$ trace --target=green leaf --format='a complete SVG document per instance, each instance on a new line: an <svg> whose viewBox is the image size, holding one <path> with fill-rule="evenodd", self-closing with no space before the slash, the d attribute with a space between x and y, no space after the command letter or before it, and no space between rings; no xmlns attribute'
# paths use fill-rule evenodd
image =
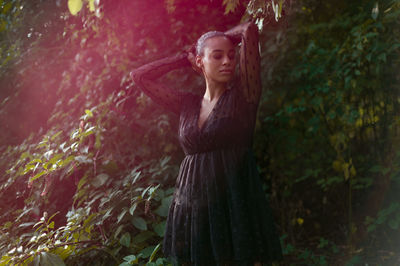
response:
<svg viewBox="0 0 400 266"><path fill-rule="evenodd" d="M151 185L149 186L142 191L141 197L144 198L146 194L149 190L149 189L153 187Z"/></svg>
<svg viewBox="0 0 400 266"><path fill-rule="evenodd" d="M92 163L92 159L87 157L87 156L82 155L78 155L77 157L76 155L74 159L80 163Z"/></svg>
<svg viewBox="0 0 400 266"><path fill-rule="evenodd" d="M60 144L59 148L64 152L68 151L71 147L64 148L64 146L68 143L64 141L64 142Z"/></svg>
<svg viewBox="0 0 400 266"><path fill-rule="evenodd" d="M126 246L124 247L129 247L130 245L131 237L129 233L127 232L125 233L124 233L121 237L119 241L121 245Z"/></svg>
<svg viewBox="0 0 400 266"><path fill-rule="evenodd" d="M53 220L48 226L49 228L54 229L54 224L55 224Z"/></svg>
<svg viewBox="0 0 400 266"><path fill-rule="evenodd" d="M135 203L132 203L134 204L130 207L129 212L132 216L137 206L137 205L136 201Z"/></svg>
<svg viewBox="0 0 400 266"><path fill-rule="evenodd" d="M147 199L148 200L152 199L156 194L157 193L155 193L160 186L161 184L156 185L158 186L152 187L150 188L148 192L149 196Z"/></svg>
<svg viewBox="0 0 400 266"><path fill-rule="evenodd" d="M123 258L123 260L127 262L132 264L137 262L137 259L135 255L130 255Z"/></svg>
<svg viewBox="0 0 400 266"><path fill-rule="evenodd" d="M27 174L25 173L31 172L29 171L35 168L35 165L28 165L30 164L26 165L24 170L22 174Z"/></svg>
<svg viewBox="0 0 400 266"><path fill-rule="evenodd" d="M223 3L224 6L225 4L225 15L230 13L234 11L238 5L239 4L239 0L224 0Z"/></svg>
<svg viewBox="0 0 400 266"><path fill-rule="evenodd" d="M145 248L140 251L140 255L141 253L143 258L147 258L150 257L153 252L155 248L155 246L153 245L151 246L149 246Z"/></svg>
<svg viewBox="0 0 400 266"><path fill-rule="evenodd" d="M117 223L119 223L123 218L127 212L128 210L127 209L123 209L123 211L118 215L117 219Z"/></svg>
<svg viewBox="0 0 400 266"><path fill-rule="evenodd" d="M41 252L38 256L37 255L33 261L33 265L42 266L55 266L53 265L61 266L65 266L65 264L61 258L58 255L46 252Z"/></svg>
<svg viewBox="0 0 400 266"><path fill-rule="evenodd" d="M97 188L104 185L107 181L109 177L110 176L104 173L103 173L98 175L93 179L92 183L94 187L95 186Z"/></svg>
<svg viewBox="0 0 400 266"><path fill-rule="evenodd" d="M83 0L68 0L68 8L70 12L72 15L76 15L81 9L83 4L82 1Z"/></svg>
<svg viewBox="0 0 400 266"><path fill-rule="evenodd" d="M374 7L373 8L371 12L371 16L375 21L377 18L379 13L379 9L378 2L376 2Z"/></svg>
<svg viewBox="0 0 400 266"><path fill-rule="evenodd" d="M141 176L141 171L137 172L136 171L135 169L134 171L131 172L135 172L134 177L132 183L133 185L137 180L138 182L138 180ZM133 173L130 174L133 175Z"/></svg>
<svg viewBox="0 0 400 266"><path fill-rule="evenodd" d="M74 130L71 134L71 137L69 138L74 139L78 137L80 133L79 129ZM72 144L71 147L72 149Z"/></svg>
<svg viewBox="0 0 400 266"><path fill-rule="evenodd" d="M63 166L69 163L70 163L70 162L75 160L75 156L73 155L68 156L65 160L63 160L60 164L60 166Z"/></svg>
<svg viewBox="0 0 400 266"><path fill-rule="evenodd" d="M122 230L124 226L124 224L123 224L119 226L114 233L114 237L116 238Z"/></svg>
<svg viewBox="0 0 400 266"><path fill-rule="evenodd" d="M158 250L160 249L161 243L159 243L154 249L151 254L149 259L149 263L150 261L151 263L154 258Z"/></svg>
<svg viewBox="0 0 400 266"><path fill-rule="evenodd" d="M84 131L84 133L80 134L85 137L90 135L94 133L95 133L96 126L93 126L89 128Z"/></svg>
<svg viewBox="0 0 400 266"><path fill-rule="evenodd" d="M91 110L87 109L86 108L85 112L88 117L93 117L93 114Z"/></svg>
<svg viewBox="0 0 400 266"><path fill-rule="evenodd" d="M158 188L156 192L157 196L156 199L160 200L165 197L166 197L165 191L161 188L159 188L159 190Z"/></svg>
<svg viewBox="0 0 400 266"><path fill-rule="evenodd" d="M32 160L27 164L41 163L42 163L42 160L37 158Z"/></svg>
<svg viewBox="0 0 400 266"><path fill-rule="evenodd" d="M89 210L86 211L86 215L83 217L81 218L84 218L83 227L85 227L94 223L93 220L99 216L99 213L95 212L91 214L88 216L86 216L90 213L90 209L88 208Z"/></svg>
<svg viewBox="0 0 400 266"><path fill-rule="evenodd" d="M92 13L93 12L95 11L95 7L94 2L96 0L89 0L88 6L89 4L89 9Z"/></svg>
<svg viewBox="0 0 400 266"><path fill-rule="evenodd" d="M166 221L164 221L154 226L154 232L156 232L158 236L163 237L165 232L165 229Z"/></svg>
<svg viewBox="0 0 400 266"><path fill-rule="evenodd" d="M83 186L84 185L85 185L87 181L87 177L86 175L80 179L78 183L77 188L79 191Z"/></svg>
<svg viewBox="0 0 400 266"><path fill-rule="evenodd" d="M108 209L103 216L102 220L104 221L106 219L111 216L112 210L113 212L114 207L112 207Z"/></svg>
<svg viewBox="0 0 400 266"><path fill-rule="evenodd" d="M20 159L22 160L26 158L31 156L29 152L25 152L21 154Z"/></svg>
<svg viewBox="0 0 400 266"><path fill-rule="evenodd" d="M172 188L167 188L169 189L165 190L165 195L170 195L174 193L175 189L175 187L170 187Z"/></svg>
<svg viewBox="0 0 400 266"><path fill-rule="evenodd" d="M10 10L12 6L12 2L10 2L6 3L3 7L3 14L5 14Z"/></svg>
<svg viewBox="0 0 400 266"><path fill-rule="evenodd" d="M156 235L154 232L148 231L144 231L136 235L135 236L132 241L132 244L138 244L143 242L152 237Z"/></svg>
<svg viewBox="0 0 400 266"><path fill-rule="evenodd" d="M163 258L159 258L156 260L156 264L157 266L161 266L165 265L164 261L166 260Z"/></svg>
<svg viewBox="0 0 400 266"><path fill-rule="evenodd" d="M59 136L63 131L61 130L59 131L52 136L51 139L52 140L53 140Z"/></svg>
<svg viewBox="0 0 400 266"><path fill-rule="evenodd" d="M63 156L63 155L62 153L58 153L54 155L48 162L49 164L53 164L60 160Z"/></svg>
<svg viewBox="0 0 400 266"><path fill-rule="evenodd" d="M32 222L26 222L28 223L23 223L18 226L19 227L21 228L26 227L30 227L36 223Z"/></svg>
<svg viewBox="0 0 400 266"><path fill-rule="evenodd" d="M143 218L139 217L134 217L132 220L132 224L137 228L142 231L147 230L147 226L146 222Z"/></svg>
<svg viewBox="0 0 400 266"><path fill-rule="evenodd" d="M40 177L45 174L46 174L46 170L43 171L37 174L29 179L29 182L32 182Z"/></svg>
<svg viewBox="0 0 400 266"><path fill-rule="evenodd" d="M171 195L167 197L162 199L161 204L155 211L155 213L163 217L166 217L168 215L169 207L171 203L173 196L174 195Z"/></svg>

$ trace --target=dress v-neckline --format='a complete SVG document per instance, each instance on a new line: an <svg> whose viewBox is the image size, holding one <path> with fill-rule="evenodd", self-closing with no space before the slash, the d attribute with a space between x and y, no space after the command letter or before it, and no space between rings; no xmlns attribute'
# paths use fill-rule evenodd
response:
<svg viewBox="0 0 400 266"><path fill-rule="evenodd" d="M196 123L196 127L199 132L202 132L214 112L214 111L221 100L228 90L231 90L229 89L225 89L223 93L220 96L205 120L204 121L201 127L199 127L199 122L200 114L202 103L203 97L201 97L199 103L199 107L197 111Z"/></svg>

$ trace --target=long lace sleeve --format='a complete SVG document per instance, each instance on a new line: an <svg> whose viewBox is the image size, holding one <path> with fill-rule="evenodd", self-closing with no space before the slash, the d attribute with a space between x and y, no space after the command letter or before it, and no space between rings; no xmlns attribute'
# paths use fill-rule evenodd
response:
<svg viewBox="0 0 400 266"><path fill-rule="evenodd" d="M179 115L181 107L182 98L184 93L176 89L167 86L155 80L170 71L181 67L190 66L190 63L187 59L187 54L182 53L175 56L164 58L144 65L130 72L130 74L136 85L148 96L154 101L169 110Z"/></svg>
<svg viewBox="0 0 400 266"><path fill-rule="evenodd" d="M243 89L242 93L246 101L257 106L260 98L261 92L260 62L258 28L252 23L241 24L240 27L237 27L225 33L237 39L239 35L241 39L240 56L239 66L240 68L240 76L242 88Z"/></svg>

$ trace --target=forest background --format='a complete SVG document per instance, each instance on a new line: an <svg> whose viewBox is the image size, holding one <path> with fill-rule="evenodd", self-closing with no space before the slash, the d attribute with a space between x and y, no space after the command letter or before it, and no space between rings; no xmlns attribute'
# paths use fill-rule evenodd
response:
<svg viewBox="0 0 400 266"><path fill-rule="evenodd" d="M160 249L168 209L182 153L177 140L177 118L154 103L135 86L129 77L129 71L147 62L177 53L192 44L202 33L214 29L224 31L243 21L252 20L260 27L260 37L263 91L256 128L254 145L259 169L281 238L285 260L275 265L400 265L400 180L399 95L400 0L361 1L327 0L270 1L256 0L84 0L46 1L0 0L0 245L1 265L19 264L50 265L166 265L170 263ZM161 79L174 87L201 93L202 81L191 68L174 71Z"/></svg>

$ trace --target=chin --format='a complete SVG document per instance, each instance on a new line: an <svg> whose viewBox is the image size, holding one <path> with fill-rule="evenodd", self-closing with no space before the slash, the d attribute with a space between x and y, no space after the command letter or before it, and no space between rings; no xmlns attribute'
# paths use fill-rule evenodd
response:
<svg viewBox="0 0 400 266"><path fill-rule="evenodd" d="M221 83L227 83L233 80L233 75L231 76L222 77L220 80Z"/></svg>

